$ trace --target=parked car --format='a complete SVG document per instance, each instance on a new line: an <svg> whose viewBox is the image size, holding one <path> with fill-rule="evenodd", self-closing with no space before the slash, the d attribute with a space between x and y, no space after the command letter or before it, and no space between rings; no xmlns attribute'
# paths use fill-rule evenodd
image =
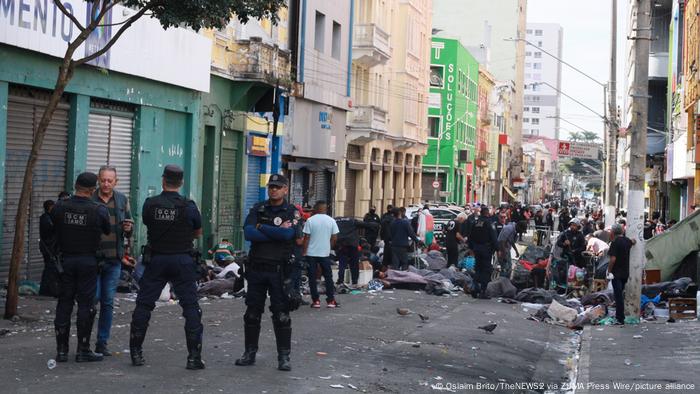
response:
<svg viewBox="0 0 700 394"><path fill-rule="evenodd" d="M457 207L445 206L433 204L428 204L431 213L434 219L434 229L435 237L440 243L444 238L444 227L450 220L454 220L458 214L462 212L461 208ZM409 219L413 219L418 214L418 210L424 206L409 206L406 210L406 215Z"/></svg>

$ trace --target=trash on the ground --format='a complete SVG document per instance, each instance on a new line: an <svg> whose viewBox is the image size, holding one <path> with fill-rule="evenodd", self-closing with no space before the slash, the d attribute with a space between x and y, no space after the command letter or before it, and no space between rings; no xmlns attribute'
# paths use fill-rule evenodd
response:
<svg viewBox="0 0 700 394"><path fill-rule="evenodd" d="M601 319L598 322L599 325L612 325L616 323L615 318L609 316Z"/></svg>
<svg viewBox="0 0 700 394"><path fill-rule="evenodd" d="M418 315L422 322L423 321L427 321L429 320L429 316L418 313Z"/></svg>
<svg viewBox="0 0 700 394"><path fill-rule="evenodd" d="M232 295L231 295L227 292L221 295L222 300L223 299L231 299L236 298Z"/></svg>
<svg viewBox="0 0 700 394"><path fill-rule="evenodd" d="M629 359L625 359L624 361L625 365L630 366L631 364L631 360Z"/></svg>
<svg viewBox="0 0 700 394"><path fill-rule="evenodd" d="M352 377L353 376L341 374L341 377L348 379Z"/></svg>
<svg viewBox="0 0 700 394"><path fill-rule="evenodd" d="M319 376L319 379L328 380L329 380L333 377L329 376Z"/></svg>
<svg viewBox="0 0 700 394"><path fill-rule="evenodd" d="M316 355L322 357L328 355L326 354L328 353L324 352L318 351L320 352L316 352Z"/></svg>
<svg viewBox="0 0 700 394"><path fill-rule="evenodd" d="M442 380L444 379L440 376L436 376L435 378L434 376L434 379L440 381L438 380Z"/></svg>
<svg viewBox="0 0 700 394"><path fill-rule="evenodd" d="M644 337L641 335L634 335L633 338L636 339L641 339Z"/></svg>
<svg viewBox="0 0 700 394"><path fill-rule="evenodd" d="M344 385L338 384L333 384L329 386L332 388L339 389L343 389L345 388Z"/></svg>
<svg viewBox="0 0 700 394"><path fill-rule="evenodd" d="M404 316L408 315L412 313L412 311L406 308L399 308L397 307L396 311L399 315Z"/></svg>
<svg viewBox="0 0 700 394"><path fill-rule="evenodd" d="M577 313L575 309L567 307L554 300L553 299L547 311L547 314L554 319L557 319L566 323L570 323L577 317Z"/></svg>
<svg viewBox="0 0 700 394"><path fill-rule="evenodd" d="M359 391L359 388L355 386L352 384L348 383L347 386L352 389L358 391Z"/></svg>
<svg viewBox="0 0 700 394"><path fill-rule="evenodd" d="M476 346L472 346L471 349L474 350L479 350L480 348Z"/></svg>
<svg viewBox="0 0 700 394"><path fill-rule="evenodd" d="M54 369L56 366L56 361L53 359L49 359L47 362L47 368L50 370Z"/></svg>

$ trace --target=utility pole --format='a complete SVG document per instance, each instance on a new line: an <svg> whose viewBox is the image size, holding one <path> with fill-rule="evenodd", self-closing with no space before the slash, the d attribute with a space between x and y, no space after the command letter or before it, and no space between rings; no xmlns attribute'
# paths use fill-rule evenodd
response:
<svg viewBox="0 0 700 394"><path fill-rule="evenodd" d="M627 236L637 242L631 249L630 258L629 277L625 290L625 312L629 320L638 322L640 313L641 284L644 266L644 241L643 237L644 219L644 185L646 164L648 104L649 97L648 90L649 60L651 33L651 0L635 0L632 12L632 28L630 34L633 44L634 65L633 66L634 78L631 91L632 105L630 156L628 191Z"/></svg>
<svg viewBox="0 0 700 394"><path fill-rule="evenodd" d="M611 227L615 220L616 196L616 173L617 159L616 161L618 127L617 122L616 89L617 55L617 0L612 0L611 28L610 78L609 87L608 91L609 95L606 127L607 135L606 141L607 145L605 184L605 196L604 200L605 210L605 223L606 227Z"/></svg>

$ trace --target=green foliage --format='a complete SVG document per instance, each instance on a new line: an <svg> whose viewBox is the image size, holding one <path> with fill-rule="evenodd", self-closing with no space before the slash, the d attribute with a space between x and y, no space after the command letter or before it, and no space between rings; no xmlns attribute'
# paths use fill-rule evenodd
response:
<svg viewBox="0 0 700 394"><path fill-rule="evenodd" d="M189 27L197 31L202 28L223 28L234 15L243 23L247 22L250 18L259 19L268 18L275 24L278 20L278 11L286 5L284 0L123 0L121 4L136 10L148 8L152 18L158 19L164 28L175 27Z"/></svg>

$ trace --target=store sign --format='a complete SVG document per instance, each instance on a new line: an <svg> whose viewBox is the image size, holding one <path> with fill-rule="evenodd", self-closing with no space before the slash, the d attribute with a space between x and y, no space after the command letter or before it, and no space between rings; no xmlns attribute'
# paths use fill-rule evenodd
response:
<svg viewBox="0 0 700 394"><path fill-rule="evenodd" d="M559 141L558 150L558 156L577 158L584 159L592 159L596 160L599 159L598 152L600 148L599 145L567 141Z"/></svg>
<svg viewBox="0 0 700 394"><path fill-rule="evenodd" d="M249 135L247 141L247 148L248 154L252 156L256 156L265 157L269 155L269 138L262 136Z"/></svg>
<svg viewBox="0 0 700 394"><path fill-rule="evenodd" d="M110 50L89 63L98 67L205 92L209 91L211 51L211 40L190 30L177 28L163 29L158 20L144 16L127 29ZM0 43L63 58L68 44L80 34L78 27L50 0L0 0ZM97 52L115 35L122 23L135 14L134 10L118 5L108 12L101 22L104 26L95 30L82 46L75 51L74 59L79 59ZM89 24L93 3L82 0L62 0L64 7L84 26Z"/></svg>

